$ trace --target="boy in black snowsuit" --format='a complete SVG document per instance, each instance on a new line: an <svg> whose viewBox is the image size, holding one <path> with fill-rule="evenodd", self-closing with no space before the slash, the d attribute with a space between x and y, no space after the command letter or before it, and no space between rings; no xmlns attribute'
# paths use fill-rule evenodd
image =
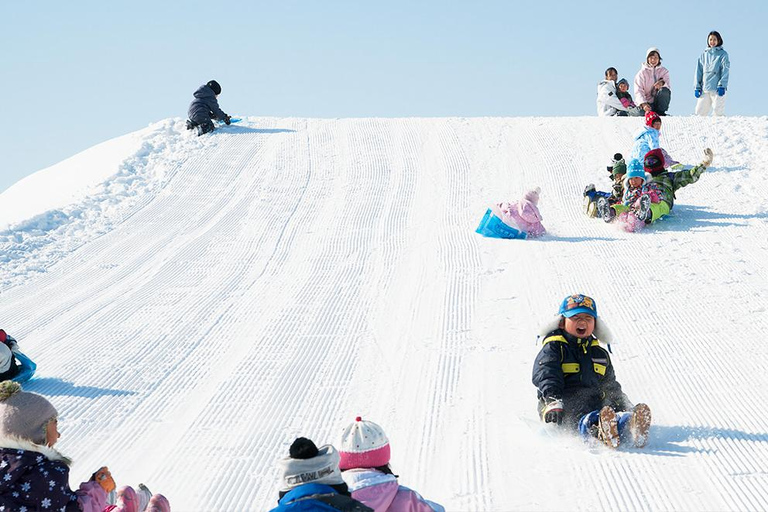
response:
<svg viewBox="0 0 768 512"><path fill-rule="evenodd" d="M216 119L222 121L229 126L231 122L230 116L223 112L218 104L217 97L221 92L221 87L214 79L196 89L194 96L195 99L190 104L188 112L187 129L197 128L198 136L213 131L214 127L212 120Z"/></svg>
<svg viewBox="0 0 768 512"><path fill-rule="evenodd" d="M538 391L538 410L542 420L579 430L585 440L595 437L610 447L617 448L622 438L630 438L637 448L646 445L651 421L650 409L644 404L632 405L616 378L608 350L602 347L600 342L610 343L610 334L606 326L598 322L596 304L593 298L580 294L576 294L565 298L562 303L556 320L548 325L543 336L543 345L534 363L532 380Z"/></svg>

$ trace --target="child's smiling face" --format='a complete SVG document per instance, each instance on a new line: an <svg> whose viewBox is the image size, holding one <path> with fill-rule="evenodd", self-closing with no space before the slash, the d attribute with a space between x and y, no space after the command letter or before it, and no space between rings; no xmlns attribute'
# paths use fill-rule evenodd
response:
<svg viewBox="0 0 768 512"><path fill-rule="evenodd" d="M623 93L627 92L628 88L628 84L624 82L623 82L618 85L619 91L621 91Z"/></svg>
<svg viewBox="0 0 768 512"><path fill-rule="evenodd" d="M636 188L642 186L644 181L643 178L637 177L633 177L628 180L630 186L634 188Z"/></svg>
<svg viewBox="0 0 768 512"><path fill-rule="evenodd" d="M587 313L579 313L579 314L563 319L560 327L568 333L579 338L585 338L591 336L595 328L596 318Z"/></svg>

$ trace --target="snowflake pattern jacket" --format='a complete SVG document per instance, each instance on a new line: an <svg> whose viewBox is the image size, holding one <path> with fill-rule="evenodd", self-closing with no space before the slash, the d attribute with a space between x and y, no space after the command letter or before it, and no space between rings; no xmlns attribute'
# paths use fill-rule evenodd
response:
<svg viewBox="0 0 768 512"><path fill-rule="evenodd" d="M50 511L72 512L76 511L101 512L106 505L106 492L95 482L84 482L76 493L69 488L69 460L53 448L37 445L28 441L9 438L0 439L0 506L0 510L21 512Z"/></svg>

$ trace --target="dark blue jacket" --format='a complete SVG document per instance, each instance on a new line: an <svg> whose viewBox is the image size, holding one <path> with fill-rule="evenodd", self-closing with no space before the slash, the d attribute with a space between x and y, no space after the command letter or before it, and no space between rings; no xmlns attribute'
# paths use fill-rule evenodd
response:
<svg viewBox="0 0 768 512"><path fill-rule="evenodd" d="M632 405L616 379L609 353L594 336L582 339L571 335L560 328L546 335L543 340L543 345L534 363L532 382L538 388L539 412L543 410L546 398L562 398L565 412L564 423L574 426L582 415L609 405L618 411L630 410Z"/></svg>
<svg viewBox="0 0 768 512"><path fill-rule="evenodd" d="M283 496L279 501L279 506L275 508L270 512L298 512L313 511L318 512L325 511L364 512L373 512L373 510L348 496L340 494L333 488L327 485L312 483L308 483L295 488Z"/></svg>
<svg viewBox="0 0 768 512"><path fill-rule="evenodd" d="M207 85L202 85L194 93L194 99L189 106L188 115L190 120L198 124L215 119L224 120L227 116L220 108L214 91Z"/></svg>

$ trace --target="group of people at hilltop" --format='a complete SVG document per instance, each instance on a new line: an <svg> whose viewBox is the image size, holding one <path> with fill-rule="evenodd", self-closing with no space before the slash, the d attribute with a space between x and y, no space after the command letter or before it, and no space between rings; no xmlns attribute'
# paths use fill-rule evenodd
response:
<svg viewBox="0 0 768 512"><path fill-rule="evenodd" d="M662 58L658 48L652 47L646 51L645 59L634 78L634 100L629 91L629 82L624 78L619 79L617 68L609 67L605 72L605 79L597 84L597 116L642 116L651 111L661 116L667 115L671 99L671 86L669 70L662 65ZM723 48L723 40L718 31L711 31L707 37L707 47L698 59L695 72L693 93L697 100L695 114L706 117L714 109L714 116L723 116L724 112L729 78L730 63L728 54Z"/></svg>

